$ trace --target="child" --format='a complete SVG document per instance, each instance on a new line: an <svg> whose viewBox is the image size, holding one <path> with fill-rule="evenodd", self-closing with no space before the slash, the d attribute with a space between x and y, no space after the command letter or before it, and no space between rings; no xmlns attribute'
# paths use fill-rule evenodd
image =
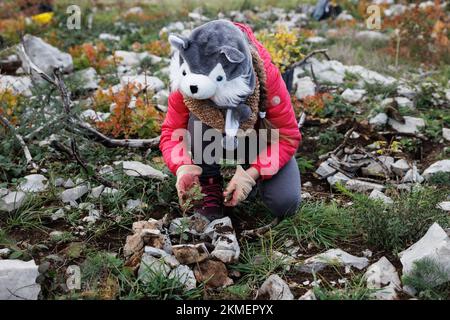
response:
<svg viewBox="0 0 450 320"><path fill-rule="evenodd" d="M169 168L177 177L176 187L180 201L184 201L185 193L195 184L199 182L204 198L195 210L212 220L222 217L224 206L233 207L245 200L253 189L258 189L263 201L275 216L283 217L294 214L299 207L301 191L300 175L294 155L299 145L301 138L288 92L279 71L272 63L269 53L256 39L251 29L247 25L217 19L193 30L189 38L172 35L168 38L174 50L171 66L171 92L168 102L168 111L162 127L160 146L164 159ZM211 131L225 133L225 138L220 143L227 150L233 149L232 145L246 148L246 163L237 166L234 176L224 190L219 161L216 156L221 150L217 149L218 138L211 140ZM254 129L259 132L266 128L278 129L271 135L280 139L270 141L265 151L259 150L254 160L248 157L249 149L254 148L254 144L239 140L238 128L243 130ZM216 148L212 159L199 159L193 155L199 151L206 153L212 146ZM187 134L180 133L180 129L187 129Z"/></svg>

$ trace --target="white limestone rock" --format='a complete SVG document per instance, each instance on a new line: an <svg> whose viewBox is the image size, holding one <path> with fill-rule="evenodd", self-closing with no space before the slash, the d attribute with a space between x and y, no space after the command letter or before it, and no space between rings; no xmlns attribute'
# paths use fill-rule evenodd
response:
<svg viewBox="0 0 450 320"><path fill-rule="evenodd" d="M329 265L337 265L347 267L354 267L360 270L364 269L369 263L368 259L364 257L357 257L350 254L340 249L330 249L323 253L318 254L305 260L303 263L296 266L299 271L306 272L310 273L319 271Z"/></svg>
<svg viewBox="0 0 450 320"><path fill-rule="evenodd" d="M445 159L447 160L441 160L434 163L427 168L422 174L422 175L425 179L429 179L432 176L438 173L449 173L450 171L450 159Z"/></svg>
<svg viewBox="0 0 450 320"><path fill-rule="evenodd" d="M36 192L41 192L46 190L48 186L48 181L46 177L40 174L30 174L32 175L25 176L25 181L19 184L18 189L25 192L29 192L33 193Z"/></svg>
<svg viewBox="0 0 450 320"><path fill-rule="evenodd" d="M129 176L139 177L138 176L158 179L161 180L167 178L167 175L158 170L157 170L150 166L146 164L142 163L138 161L118 161L113 163L116 165L122 165L125 173Z"/></svg>
<svg viewBox="0 0 450 320"><path fill-rule="evenodd" d="M388 121L388 117L387 114L383 113L378 113L377 115L369 119L369 124L370 124L376 127L382 127L386 125Z"/></svg>
<svg viewBox="0 0 450 320"><path fill-rule="evenodd" d="M378 190L374 189L369 196L369 198L374 199L381 200L383 203L388 204L393 204L393 200L389 197L387 196L382 192Z"/></svg>
<svg viewBox="0 0 450 320"><path fill-rule="evenodd" d="M355 179L350 179L345 185L349 190L359 192L365 192L375 190L382 191L386 188L382 185L378 184L364 181Z"/></svg>
<svg viewBox="0 0 450 320"><path fill-rule="evenodd" d="M41 289L39 284L36 283L36 278L39 276L38 267L33 259L27 262L13 259L11 260L0 260L0 300L37 300Z"/></svg>
<svg viewBox="0 0 450 320"><path fill-rule="evenodd" d="M341 96L346 102L351 103L358 103L356 102L362 101L361 100L366 92L366 90L360 89L353 89L347 88L341 95Z"/></svg>
<svg viewBox="0 0 450 320"><path fill-rule="evenodd" d="M400 260L402 264L403 268L402 272L403 276L411 274L414 267L414 263L423 259L430 259L447 271L448 278L447 281L450 281L450 238L442 227L438 224L434 223L420 240L405 250L399 253ZM441 283L436 283L434 284L438 285Z"/></svg>
<svg viewBox="0 0 450 320"><path fill-rule="evenodd" d="M74 203L83 196L89 191L89 189L88 185L82 185L63 191L60 196L62 201L65 203Z"/></svg>
<svg viewBox="0 0 450 320"><path fill-rule="evenodd" d="M275 274L268 277L264 282L258 291L258 295L269 296L270 300L293 300L294 297L285 281Z"/></svg>
<svg viewBox="0 0 450 320"><path fill-rule="evenodd" d="M170 272L168 276L170 278L174 278L176 279L184 286L185 290L191 290L196 288L196 284L197 282L194 273L188 266L184 265L179 265Z"/></svg>
<svg viewBox="0 0 450 320"><path fill-rule="evenodd" d="M20 208L24 203L26 199L26 195L24 192L20 191L10 191L0 198L0 211L11 212Z"/></svg>
<svg viewBox="0 0 450 320"><path fill-rule="evenodd" d="M315 95L316 87L315 83L313 81L310 77L307 76L294 81L294 88L296 88L295 94L298 99L303 99L308 96L312 96Z"/></svg>
<svg viewBox="0 0 450 320"><path fill-rule="evenodd" d="M425 121L421 118L412 117L408 116L404 116L405 123L404 124L390 118L388 121L388 123L392 128L398 132L403 133L419 133L420 129L424 127L425 127Z"/></svg>
<svg viewBox="0 0 450 320"><path fill-rule="evenodd" d="M398 298L396 291L401 291L401 283L397 272L394 266L384 256L375 263L369 266L364 276L367 282L367 287L370 289L377 289L373 294L374 298L381 300L393 300Z"/></svg>

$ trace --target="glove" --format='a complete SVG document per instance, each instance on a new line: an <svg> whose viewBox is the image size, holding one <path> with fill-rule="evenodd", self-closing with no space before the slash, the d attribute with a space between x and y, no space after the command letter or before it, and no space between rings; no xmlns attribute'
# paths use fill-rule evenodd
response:
<svg viewBox="0 0 450 320"><path fill-rule="evenodd" d="M202 168L196 165L181 165L177 170L176 174L177 178L176 185L177 193L181 204L186 200L185 197L186 192L190 190L195 184L199 184L199 177L202 173Z"/></svg>
<svg viewBox="0 0 450 320"><path fill-rule="evenodd" d="M238 165L235 173L224 192L225 206L235 206L239 203L247 198L253 188L256 184L255 180L241 167L243 166Z"/></svg>

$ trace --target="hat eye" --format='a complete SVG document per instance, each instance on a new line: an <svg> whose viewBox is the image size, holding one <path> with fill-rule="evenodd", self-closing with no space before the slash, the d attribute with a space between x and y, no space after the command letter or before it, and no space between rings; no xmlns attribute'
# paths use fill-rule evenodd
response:
<svg viewBox="0 0 450 320"><path fill-rule="evenodd" d="M182 73L183 76L187 76L185 75L187 74L185 70L183 70Z"/></svg>
<svg viewBox="0 0 450 320"><path fill-rule="evenodd" d="M217 76L216 80L219 82L223 80L223 76L219 75L220 76Z"/></svg>

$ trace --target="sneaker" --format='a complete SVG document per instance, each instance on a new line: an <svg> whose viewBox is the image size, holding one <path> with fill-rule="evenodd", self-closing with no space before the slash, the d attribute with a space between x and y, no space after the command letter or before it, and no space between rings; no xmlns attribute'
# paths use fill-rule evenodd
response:
<svg viewBox="0 0 450 320"><path fill-rule="evenodd" d="M217 219L224 218L223 209L223 178L220 176L217 177L212 177L200 178L201 191L204 195L203 199L199 205L194 209L194 211L206 217L211 221Z"/></svg>

